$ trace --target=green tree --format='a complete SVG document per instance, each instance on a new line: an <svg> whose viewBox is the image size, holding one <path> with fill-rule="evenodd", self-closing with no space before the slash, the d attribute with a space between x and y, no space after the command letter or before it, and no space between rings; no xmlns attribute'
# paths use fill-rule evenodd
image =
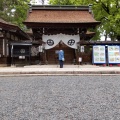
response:
<svg viewBox="0 0 120 120"><path fill-rule="evenodd" d="M15 24L22 28L24 28L24 25L21 23L26 19L28 8L28 2L29 4L30 0L0 0L0 18L1 18L7 21Z"/></svg>
<svg viewBox="0 0 120 120"><path fill-rule="evenodd" d="M96 20L101 21L101 25L97 29L97 36L99 36L100 33L104 33L105 37L105 40L108 36L113 40L115 40L119 35L120 37L120 0L50 0L50 4L57 5L87 5L91 4L93 5L92 10L93 8L93 13ZM98 39L98 37L95 37L94 39Z"/></svg>
<svg viewBox="0 0 120 120"><path fill-rule="evenodd" d="M105 36L106 39L108 35L111 39L112 40L114 41L117 37L118 36L120 35L120 21L119 23L120 19L120 0L99 0L95 2L93 2L93 10L95 17L97 20L101 21L100 31L105 33L106 38Z"/></svg>

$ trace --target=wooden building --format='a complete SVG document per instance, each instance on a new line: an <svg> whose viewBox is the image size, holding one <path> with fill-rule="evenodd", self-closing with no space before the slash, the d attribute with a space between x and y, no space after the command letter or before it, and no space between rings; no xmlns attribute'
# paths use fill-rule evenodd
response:
<svg viewBox="0 0 120 120"><path fill-rule="evenodd" d="M17 42L26 43L24 42L30 40L30 37L23 31L17 26L7 22L1 19L0 20L0 66L4 66L11 65L12 61L10 60L12 60L11 49L13 46L10 45L13 43L19 43ZM18 57L14 58L17 59L18 59Z"/></svg>
<svg viewBox="0 0 120 120"><path fill-rule="evenodd" d="M65 53L65 63L67 64L71 64L78 59L79 55L78 50L80 40L86 40L91 38L92 36L93 38L94 33L90 34L88 33L88 29L92 28L94 29L100 22L95 20L92 13L91 8L91 6L60 6L40 5L35 5L31 6L30 4L30 8L28 16L26 20L27 21L22 22L30 29L32 29L33 35L33 42L37 41L38 43L38 45L42 46L43 50L42 54L41 52L40 61L42 61L44 63L52 64L56 64L58 60L57 59L57 53L59 49L63 49Z"/></svg>

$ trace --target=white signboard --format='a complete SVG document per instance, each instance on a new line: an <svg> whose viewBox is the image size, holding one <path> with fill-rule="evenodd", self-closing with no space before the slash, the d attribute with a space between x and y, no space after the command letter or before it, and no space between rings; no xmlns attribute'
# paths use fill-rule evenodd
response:
<svg viewBox="0 0 120 120"><path fill-rule="evenodd" d="M116 45L112 46L108 46L108 63L114 63L112 64L119 63L120 63L120 46L116 46L118 45L114 46Z"/></svg>
<svg viewBox="0 0 120 120"><path fill-rule="evenodd" d="M81 52L84 52L84 46L81 46Z"/></svg>
<svg viewBox="0 0 120 120"><path fill-rule="evenodd" d="M43 46L39 46L39 52L43 52Z"/></svg>
<svg viewBox="0 0 120 120"><path fill-rule="evenodd" d="M93 63L101 64L102 63L106 63L106 57L105 46L100 45L96 45L94 46L93 47Z"/></svg>
<svg viewBox="0 0 120 120"><path fill-rule="evenodd" d="M80 57L79 56L78 62L82 62L82 58Z"/></svg>
<svg viewBox="0 0 120 120"><path fill-rule="evenodd" d="M25 56L19 56L19 59L25 59Z"/></svg>

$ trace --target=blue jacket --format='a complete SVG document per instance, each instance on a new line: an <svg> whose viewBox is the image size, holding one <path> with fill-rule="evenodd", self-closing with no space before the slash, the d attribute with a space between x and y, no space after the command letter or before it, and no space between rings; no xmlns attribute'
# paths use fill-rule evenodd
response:
<svg viewBox="0 0 120 120"><path fill-rule="evenodd" d="M63 60L61 59L64 58L64 51L62 50L60 50L58 54L59 58L59 60Z"/></svg>

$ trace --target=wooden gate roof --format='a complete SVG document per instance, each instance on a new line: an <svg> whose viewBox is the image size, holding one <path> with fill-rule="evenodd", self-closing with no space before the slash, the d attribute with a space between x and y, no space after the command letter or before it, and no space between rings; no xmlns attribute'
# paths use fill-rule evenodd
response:
<svg viewBox="0 0 120 120"><path fill-rule="evenodd" d="M53 6L45 5L47 6L43 5L45 6L39 5L40 6L33 5L35 6L32 6L29 12L29 14L27 18L24 23L25 24L28 26L32 27L32 24L34 27L35 23L38 27L41 24L54 24L52 25L57 24L77 24L81 25L83 24L87 26L87 25L91 25L96 26L98 24L100 24L100 22L95 20L93 16L90 11L89 6Z"/></svg>

